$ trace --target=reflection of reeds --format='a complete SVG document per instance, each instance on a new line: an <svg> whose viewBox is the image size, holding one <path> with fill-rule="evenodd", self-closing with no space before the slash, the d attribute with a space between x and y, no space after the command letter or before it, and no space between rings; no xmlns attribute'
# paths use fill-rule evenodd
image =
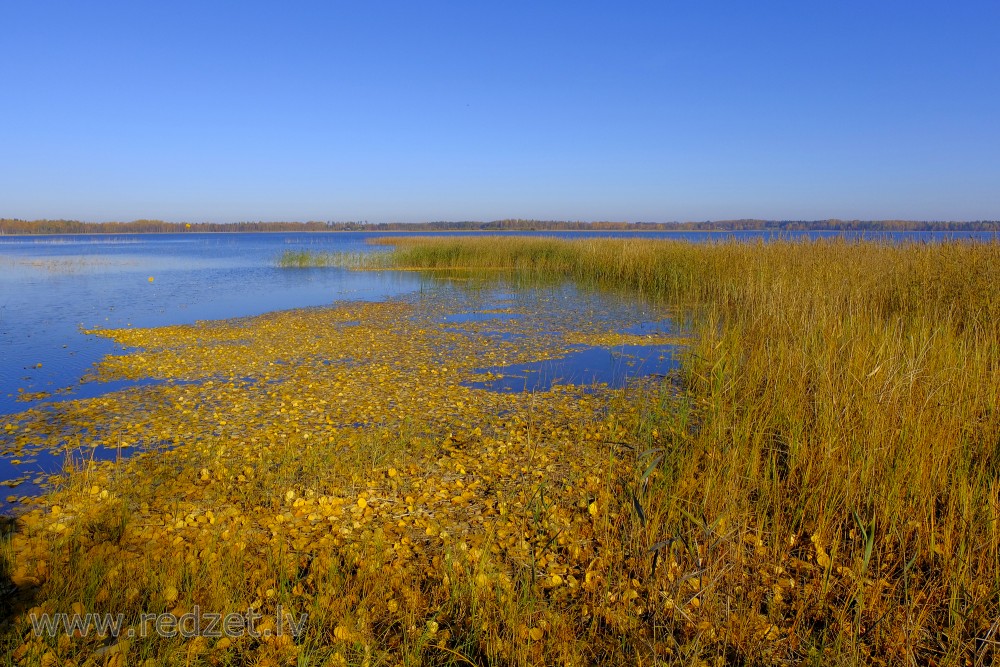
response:
<svg viewBox="0 0 1000 667"><path fill-rule="evenodd" d="M701 565L698 591L711 582L712 611L704 610L712 627L733 626L722 617L735 613L763 619L758 640L776 645L788 636L822 654L824 645L864 663L859 651L895 649L909 661L933 654L946 662L964 655L990 663L989 648L982 641L1000 612L1000 323L1000 243L891 244L834 240L798 242L698 244L655 240L408 237L375 241L395 246L390 262L404 268L514 268L528 275L561 277L603 287L620 288L675 304L686 316L693 336L685 367L683 395L647 407L646 422L637 426L641 446L658 456L644 458L645 492L634 498L646 532L651 519L664 534L632 537L637 547L662 538L679 538L670 548ZM948 637L929 647L926 637Z"/></svg>

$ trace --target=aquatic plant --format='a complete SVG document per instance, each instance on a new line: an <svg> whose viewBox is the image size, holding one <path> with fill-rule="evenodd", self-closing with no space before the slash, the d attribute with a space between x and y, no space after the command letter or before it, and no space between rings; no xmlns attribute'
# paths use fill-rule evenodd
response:
<svg viewBox="0 0 1000 667"><path fill-rule="evenodd" d="M236 662L266 660L445 663L459 655L478 661L548 662L575 658L615 648L636 604L631 578L621 579L613 535L625 510L615 501L618 479L631 473L632 459L621 445L632 403L620 389L564 386L533 394L500 394L468 387L483 365L501 366L563 355L574 343L554 330L604 342L624 319L612 307L567 310L560 290L520 304L524 317L459 323L444 321L486 295L441 291L404 300L283 312L251 319L186 326L100 331L128 348L100 364L99 377L184 380L60 404L58 421L40 407L12 418L1 429L5 448L26 451L60 442L71 449L124 445L146 452L115 463L87 462L74 470L22 517L10 543L10 576L21 592L18 621L6 647L18 662L84 660L106 646L104 637L31 637L28 620L32 612L123 613L125 627L136 628L142 613L236 612L249 608L309 614L304 636L211 641L138 637L128 643L129 654L164 662L177 658ZM604 612L615 615L614 629L585 631ZM601 596L624 585L624 596L609 608ZM570 617L556 611L565 602L578 610Z"/></svg>
<svg viewBox="0 0 1000 667"><path fill-rule="evenodd" d="M334 256L330 253L318 253L309 251L293 250L285 250L276 262L278 266L284 268L304 268L330 266L335 265Z"/></svg>
<svg viewBox="0 0 1000 667"><path fill-rule="evenodd" d="M706 645L722 641L725 655L753 661L800 659L826 663L991 662L1000 604L1000 457L995 434L1000 431L1000 296L1000 247L997 243L887 244L833 241L698 244L645 240L469 239L400 238L381 242L396 246L391 261L404 268L516 267L519 271L632 292L665 301L680 310L694 342L684 370L684 396L643 406L646 425L636 436L648 446L636 508L665 517L666 534L684 537L683 527L704 529L703 539L684 548L698 558L713 590L700 598Z"/></svg>

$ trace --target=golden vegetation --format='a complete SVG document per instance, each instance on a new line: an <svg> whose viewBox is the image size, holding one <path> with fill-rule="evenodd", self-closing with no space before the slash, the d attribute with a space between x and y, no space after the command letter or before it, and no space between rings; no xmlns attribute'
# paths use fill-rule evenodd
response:
<svg viewBox="0 0 1000 667"><path fill-rule="evenodd" d="M666 530L683 536L685 526L702 525L706 533L696 550L711 591L700 597L704 655L750 661L807 660L822 663L988 664L994 660L1000 608L1000 385L996 380L1000 364L1000 245L958 243L896 246L836 241L698 245L661 241L510 239L399 239L393 261L404 267L485 266L630 291L678 306L694 340L684 371L685 397L654 410L648 421L660 426L650 437L652 474L644 511L665 517Z"/></svg>
<svg viewBox="0 0 1000 667"><path fill-rule="evenodd" d="M199 326L102 332L134 350L103 362L100 377L154 377L167 383L28 411L0 426L8 450L60 445L76 451L96 444L160 448L118 463L82 463L20 520L7 545L7 570L20 592L6 635L11 660L20 664L333 664L992 664L1000 613L1000 386L995 379L1000 368L1000 246L964 244L889 246L837 242L696 245L648 240L424 239L401 240L392 255L371 261L411 268L484 267L547 281L563 279L623 291L673 306L691 338L680 377L623 389L559 387L534 394L499 394L467 387L483 367L560 356L574 341L631 345L636 339L615 333L637 316L613 301L547 290L539 303L516 303L516 317L443 324L444 314L495 306L481 292L442 290L414 299L298 311ZM141 612L238 611L251 606L267 616L279 602L289 614L309 613L304 634L235 639L138 638L109 645L101 637L34 638L27 611L123 611L130 626Z"/></svg>
<svg viewBox="0 0 1000 667"><path fill-rule="evenodd" d="M278 257L277 265L282 268L311 268L341 266L360 263L360 255L351 253L333 252L320 252L297 250L287 250Z"/></svg>
<svg viewBox="0 0 1000 667"><path fill-rule="evenodd" d="M101 363L99 379L152 377L166 383L26 411L1 426L8 451L59 446L72 453L98 446L153 450L116 463L83 462L20 520L9 542L9 576L20 592L5 648L16 664L82 664L90 658L122 664L452 664L456 661L534 663L632 659L618 639L648 607L649 596L691 596L686 587L655 587L624 566L621 536L633 510L620 499L635 464L635 452L626 443L636 403L620 389L561 387L537 394L499 394L463 386L481 375L480 369L563 355L571 344L559 331L600 337L619 324L646 315L572 290L515 298L520 318L452 323L444 316L496 304L491 294L443 291L414 299L284 312L251 319L188 326L101 331L130 349ZM239 612L250 608L263 615L258 629L277 631L273 616L279 603L287 614L308 614L304 633L230 639L136 637L110 644L106 637L33 637L30 613L124 613L124 630L142 635L141 613ZM647 540L628 547L648 566Z"/></svg>

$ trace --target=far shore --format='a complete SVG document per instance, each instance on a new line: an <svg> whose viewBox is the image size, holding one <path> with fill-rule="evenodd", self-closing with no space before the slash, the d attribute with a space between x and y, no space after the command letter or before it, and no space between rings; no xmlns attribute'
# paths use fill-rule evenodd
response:
<svg viewBox="0 0 1000 667"><path fill-rule="evenodd" d="M893 220L772 220L750 219L691 222L663 222L583 221L515 219L487 221L440 221L409 223L327 222L283 222L191 223L144 219L125 222L86 222L75 220L26 220L0 217L0 236L35 236L66 235L81 236L142 234L323 233L363 233L374 234L425 233L512 234L535 233L658 233L666 234L703 233L715 234L736 233L851 233L855 234L904 233L1000 233L1000 221L990 220L963 221Z"/></svg>

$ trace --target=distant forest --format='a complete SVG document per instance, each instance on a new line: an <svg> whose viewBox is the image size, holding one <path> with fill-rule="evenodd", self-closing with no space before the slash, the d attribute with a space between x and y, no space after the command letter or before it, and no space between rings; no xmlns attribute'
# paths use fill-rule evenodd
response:
<svg viewBox="0 0 1000 667"><path fill-rule="evenodd" d="M486 222L474 221L447 221L412 223L369 223L365 221L334 222L330 221L286 222L188 223L178 223L144 219L127 222L84 222L72 220L40 220L0 219L0 234L83 234L162 233L249 232L319 232L342 231L395 232L420 231L665 231L822 230L845 231L1000 231L1000 221L933 222L897 220L864 221L860 220L777 221L748 219L696 222L588 222L509 219Z"/></svg>

